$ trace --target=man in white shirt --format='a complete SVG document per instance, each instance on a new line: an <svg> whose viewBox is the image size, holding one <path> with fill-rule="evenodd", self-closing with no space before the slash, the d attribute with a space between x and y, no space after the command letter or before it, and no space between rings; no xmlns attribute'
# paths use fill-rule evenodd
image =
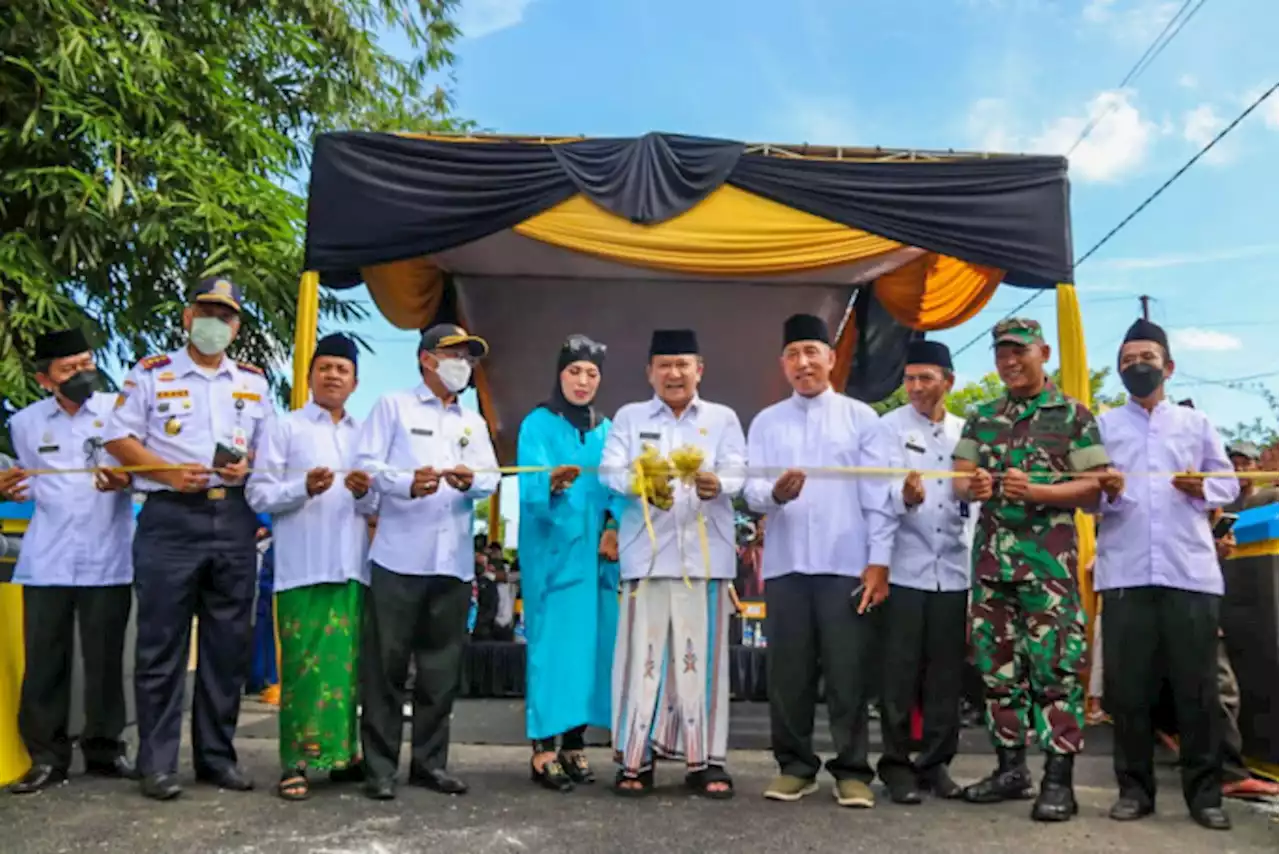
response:
<svg viewBox="0 0 1280 854"><path fill-rule="evenodd" d="M811 744L820 665L836 756L825 766L836 780L835 797L841 806L872 808L875 800L868 783L875 777L868 760L868 704L880 668L873 657L875 622L868 612L888 596L888 566L898 521L892 507L890 481L882 476L806 476L806 467L888 467L892 457L892 441L872 408L835 391L829 382L835 359L825 322L811 315L796 315L785 321L781 367L795 393L761 412L749 427L748 456L752 474L744 488L749 508L768 517L763 559L772 748L781 773L764 793L771 800L795 801L817 790L816 777L822 765Z"/></svg>
<svg viewBox="0 0 1280 854"><path fill-rule="evenodd" d="M652 337L647 375L656 395L650 400L623 406L615 417L602 454L601 479L610 489L630 498L619 525L619 556L623 594L613 669L613 742L619 768L614 791L623 796L639 796L653 790L653 756L683 759L687 766L686 784L696 793L721 800L733 796L733 783L725 769L729 707L728 630L732 608L730 594L736 568L732 498L741 490L745 464L745 438L737 415L730 408L703 400L696 394L704 369L692 330L657 330ZM646 451L665 460L683 458L674 452L693 448L703 457L695 477L672 479L670 500L654 497L646 486L647 501L636 493L633 477L636 462Z"/></svg>
<svg viewBox="0 0 1280 854"><path fill-rule="evenodd" d="M424 331L417 354L423 383L413 389L380 397L359 433L356 468L371 472L379 499L378 522L369 557L372 564L365 614L361 664L362 739L368 797L380 800L394 799L409 659L413 655L415 668L410 782L444 794L465 794L467 785L447 771L450 715L457 692L475 564L471 529L475 502L494 493L501 477L484 417L459 405L458 395L469 385L474 364L488 352L488 344L453 324L439 324Z"/></svg>
<svg viewBox="0 0 1280 854"><path fill-rule="evenodd" d="M24 641L27 654L18 714L18 729L32 762L29 772L10 788L16 794L33 793L67 781L74 741L68 729L75 628L79 622L83 643L85 724L78 740L89 774L131 778L136 776L121 737L126 721L122 663L126 627L131 609L133 515L128 475L108 472L46 475L27 480L26 472L35 469L82 469L113 466L118 463L102 450L104 425L114 406L114 395L100 393L92 350L80 329L69 329L43 334L35 340L35 379L51 395L14 414L9 424L18 467L10 470L5 499L36 502L12 580L23 587Z"/></svg>
<svg viewBox="0 0 1280 854"><path fill-rule="evenodd" d="M247 498L255 512L272 514L277 627L281 651L279 741L282 775L277 791L285 800L303 800L309 796L308 772L328 772L336 781L358 779L360 754L357 713L359 643L363 600L368 582L366 517L376 512L377 499L367 473L353 469L358 423L344 408L357 383L357 347L349 337L335 333L319 340L310 367L311 402L273 423L259 448L255 469L246 486ZM347 472L340 486L334 487L338 472Z"/></svg>
<svg viewBox="0 0 1280 854"><path fill-rule="evenodd" d="M903 382L910 402L881 418L894 441L894 467L911 472L893 487L892 500L900 521L893 551L890 593L884 608L882 642L881 728L884 747L877 769L894 803L919 804L922 788L948 800L961 797L962 791L946 770L957 752L960 724L960 705L966 646L968 595L976 508L955 498L949 480L941 477L922 478L921 470L950 471L953 450L961 435L964 420L948 412L943 404L955 381L949 349L941 342L918 340L909 344ZM923 720L922 744L915 760L911 760L911 712L919 702Z"/></svg>

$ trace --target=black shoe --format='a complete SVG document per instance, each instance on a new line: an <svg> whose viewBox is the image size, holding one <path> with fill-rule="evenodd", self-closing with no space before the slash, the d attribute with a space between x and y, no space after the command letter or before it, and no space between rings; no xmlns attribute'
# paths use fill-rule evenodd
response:
<svg viewBox="0 0 1280 854"><path fill-rule="evenodd" d="M1224 810L1220 807L1207 807L1192 811L1191 816L1201 826L1211 830L1227 831L1231 829L1231 822Z"/></svg>
<svg viewBox="0 0 1280 854"><path fill-rule="evenodd" d="M469 787L463 781L441 769L430 770L411 771L409 781L411 785L421 786L439 793L449 795L462 795L468 793Z"/></svg>
<svg viewBox="0 0 1280 854"><path fill-rule="evenodd" d="M393 778L383 778L367 777L364 784L364 793L369 799L384 801L394 800L396 796L396 786Z"/></svg>
<svg viewBox="0 0 1280 854"><path fill-rule="evenodd" d="M924 791L930 792L936 797L949 800L963 797L964 789L952 779L946 766L938 766L921 774L918 778L918 785Z"/></svg>
<svg viewBox="0 0 1280 854"><path fill-rule="evenodd" d="M997 748L998 767L996 771L979 781L964 788L963 798L970 803L987 804L1013 800L1026 800L1034 796L1031 774L1026 764L1025 749Z"/></svg>
<svg viewBox="0 0 1280 854"><path fill-rule="evenodd" d="M545 761L540 771L531 759L530 772L530 778L532 782L550 790L565 793L572 791L575 783L557 759L552 758Z"/></svg>
<svg viewBox="0 0 1280 854"><path fill-rule="evenodd" d="M242 792L251 791L255 787L252 779L245 774L238 767L233 766L219 771L201 770L196 772L196 781L216 786L225 790Z"/></svg>
<svg viewBox="0 0 1280 854"><path fill-rule="evenodd" d="M86 759L85 773L89 775L109 778L135 780L140 777L133 763L124 755L119 755L108 761Z"/></svg>
<svg viewBox="0 0 1280 854"><path fill-rule="evenodd" d="M65 784L68 779L67 771L47 765L34 765L23 778L10 786L9 791L13 794L33 794L48 788Z"/></svg>
<svg viewBox="0 0 1280 854"><path fill-rule="evenodd" d="M1135 796L1122 794L1113 805L1109 812L1109 816L1112 820L1125 822L1138 820L1154 813L1154 807L1146 799Z"/></svg>
<svg viewBox="0 0 1280 854"><path fill-rule="evenodd" d="M562 750L557 754L557 759L568 775L575 784L590 784L595 782L595 775L584 753L580 751L573 751L567 752Z"/></svg>
<svg viewBox="0 0 1280 854"><path fill-rule="evenodd" d="M358 761L344 768L330 770L329 775L329 781L336 784L355 783L363 782L366 778L365 769L362 762Z"/></svg>
<svg viewBox="0 0 1280 854"><path fill-rule="evenodd" d="M161 773L142 776L140 787L143 795L148 798L159 801L169 801L178 797L183 793L176 774Z"/></svg>
<svg viewBox="0 0 1280 854"><path fill-rule="evenodd" d="M1033 820L1044 822L1061 822L1070 820L1078 811L1078 804L1074 796L1072 775L1074 755L1069 754L1049 754L1046 758L1044 775L1042 779L1040 790L1032 809L1031 816Z"/></svg>
<svg viewBox="0 0 1280 854"><path fill-rule="evenodd" d="M897 772L883 779L892 803L907 805L916 805L922 802L921 793L913 776L902 771Z"/></svg>

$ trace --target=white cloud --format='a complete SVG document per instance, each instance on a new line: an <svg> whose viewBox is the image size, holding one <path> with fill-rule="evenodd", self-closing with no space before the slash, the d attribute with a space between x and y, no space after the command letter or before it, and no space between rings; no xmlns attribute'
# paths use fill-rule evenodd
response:
<svg viewBox="0 0 1280 854"><path fill-rule="evenodd" d="M1196 351L1205 352L1223 352L1240 350L1243 346L1241 339L1233 335L1214 330L1195 327L1186 327L1169 331L1172 352Z"/></svg>
<svg viewBox="0 0 1280 854"><path fill-rule="evenodd" d="M1185 113L1182 124L1182 137L1199 149L1208 144L1227 124L1227 120L1218 115L1212 104L1204 103ZM1202 159L1207 163L1217 165L1228 164L1234 157L1234 150L1225 138L1207 152Z"/></svg>
<svg viewBox="0 0 1280 854"><path fill-rule="evenodd" d="M1152 121L1143 118L1137 107L1130 103L1131 93L1127 91L1106 91L1095 97L1084 115L1063 116L1050 123L1031 142L1031 150L1043 152L1065 154L1075 146L1070 156L1071 173L1085 181L1108 182L1117 180L1141 165L1158 129ZM1092 128L1087 137L1077 145L1076 141L1091 123Z"/></svg>
<svg viewBox="0 0 1280 854"><path fill-rule="evenodd" d="M1180 253L1143 257L1120 258L1096 261L1093 266L1119 270L1163 269L1201 263L1217 262L1275 255L1280 252L1280 247L1273 244L1260 244L1226 249L1191 253Z"/></svg>
<svg viewBox="0 0 1280 854"><path fill-rule="evenodd" d="M1198 79L1194 74L1184 73L1178 78L1177 82L1180 87L1195 90L1198 86Z"/></svg>
<svg viewBox="0 0 1280 854"><path fill-rule="evenodd" d="M1272 93L1255 111L1261 114L1266 126L1273 130L1280 129L1280 91ZM1254 88L1239 99L1240 108L1248 107L1270 88L1270 84L1265 84Z"/></svg>
<svg viewBox="0 0 1280 854"><path fill-rule="evenodd" d="M1172 0L1138 0L1132 3L1121 3L1116 0L1090 0L1083 6L1082 17L1087 24L1101 28L1116 41L1127 44L1150 42L1164 29L1177 13L1181 4Z"/></svg>
<svg viewBox="0 0 1280 854"><path fill-rule="evenodd" d="M477 39L516 25L522 21L526 9L534 0L466 0L459 7L456 18L458 26L464 38Z"/></svg>

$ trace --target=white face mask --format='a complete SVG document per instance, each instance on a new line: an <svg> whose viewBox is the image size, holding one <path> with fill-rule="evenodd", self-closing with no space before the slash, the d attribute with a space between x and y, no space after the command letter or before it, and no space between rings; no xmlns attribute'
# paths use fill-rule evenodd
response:
<svg viewBox="0 0 1280 854"><path fill-rule="evenodd" d="M231 326L222 320L211 317L197 317L192 320L189 336L190 343L203 355L211 357L224 352L230 344L234 336Z"/></svg>
<svg viewBox="0 0 1280 854"><path fill-rule="evenodd" d="M457 394L467 388L472 375L472 365L464 359L454 358L439 358L435 371L441 382L451 393Z"/></svg>

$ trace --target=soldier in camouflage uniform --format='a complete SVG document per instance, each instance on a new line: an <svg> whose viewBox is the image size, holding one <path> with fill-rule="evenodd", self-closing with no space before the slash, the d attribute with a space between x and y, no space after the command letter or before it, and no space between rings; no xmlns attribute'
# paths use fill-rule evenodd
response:
<svg viewBox="0 0 1280 854"><path fill-rule="evenodd" d="M1025 755L1028 731L1032 726L1041 749L1046 755L1045 773L1031 816L1040 821L1067 821L1077 810L1072 787L1073 756L1081 749L1084 689L1080 676L1086 665L1086 630L1077 583L1077 544L1073 509L1097 505L1100 487L1097 479L1060 477L1061 473L1103 469L1109 464L1096 423L1088 408L1060 392L1044 374L1049 351L1037 321L1010 318L993 328L996 365L1007 394L978 408L967 420L953 455L956 471L971 475L955 479L957 498L984 501L973 549L974 579L971 602L971 643L985 684L988 727L999 758L996 772L965 789L965 799L978 804L1031 797L1033 790Z"/></svg>

